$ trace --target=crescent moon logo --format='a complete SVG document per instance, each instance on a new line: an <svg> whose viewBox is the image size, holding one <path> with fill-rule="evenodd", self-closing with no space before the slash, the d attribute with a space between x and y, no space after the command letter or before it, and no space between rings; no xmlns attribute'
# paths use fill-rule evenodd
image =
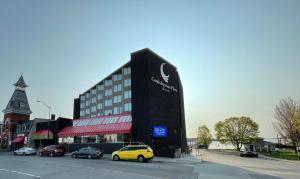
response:
<svg viewBox="0 0 300 179"><path fill-rule="evenodd" d="M163 68L166 63L162 63L160 67L160 69L161 75L164 81L168 83L169 77L169 75L166 75L164 72Z"/></svg>

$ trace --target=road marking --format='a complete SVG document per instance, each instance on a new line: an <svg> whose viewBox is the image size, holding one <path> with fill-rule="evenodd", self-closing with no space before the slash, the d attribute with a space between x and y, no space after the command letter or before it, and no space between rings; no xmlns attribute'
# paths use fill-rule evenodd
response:
<svg viewBox="0 0 300 179"><path fill-rule="evenodd" d="M36 175L35 175L23 172L11 170L4 169L0 169L0 171L4 171L7 172L20 174L32 177L39 178L41 177Z"/></svg>
<svg viewBox="0 0 300 179"><path fill-rule="evenodd" d="M146 175L137 173L129 172L117 171L120 172L128 174L140 176L145 177L151 178L164 179L168 179L170 178L156 176Z"/></svg>

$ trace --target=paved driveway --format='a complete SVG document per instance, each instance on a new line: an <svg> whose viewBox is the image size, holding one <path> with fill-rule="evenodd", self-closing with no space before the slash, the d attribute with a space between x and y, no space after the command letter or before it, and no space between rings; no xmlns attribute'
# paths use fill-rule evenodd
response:
<svg viewBox="0 0 300 179"><path fill-rule="evenodd" d="M227 151L209 150L200 150L203 160L208 162L214 164L224 165L230 167L237 167L249 171L256 172L253 174L248 174L251 176L257 177L265 175L272 176L275 178L295 178L300 179L300 161L288 161L277 159L269 159L260 157L256 158L248 158L240 157L239 154L240 153Z"/></svg>

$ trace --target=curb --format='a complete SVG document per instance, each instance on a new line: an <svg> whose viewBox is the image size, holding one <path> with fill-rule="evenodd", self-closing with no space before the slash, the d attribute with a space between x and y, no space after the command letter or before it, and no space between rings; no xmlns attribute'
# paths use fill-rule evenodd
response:
<svg viewBox="0 0 300 179"><path fill-rule="evenodd" d="M285 159L275 158L263 155L264 154L259 154L259 157L265 159L279 161L283 161L293 163L300 164L300 160L296 161L297 160L289 160Z"/></svg>

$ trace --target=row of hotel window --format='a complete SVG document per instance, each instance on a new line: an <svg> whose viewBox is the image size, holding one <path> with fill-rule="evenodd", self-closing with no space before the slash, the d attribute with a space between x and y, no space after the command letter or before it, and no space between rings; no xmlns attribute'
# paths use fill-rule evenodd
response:
<svg viewBox="0 0 300 179"><path fill-rule="evenodd" d="M123 112L130 112L132 109L132 105L131 103L127 103L120 107L121 106L117 106L112 109L108 109L103 111L102 109L103 109L102 103L97 105L98 107L94 106L91 107L91 109L87 109L83 110L80 111L80 115L81 117L88 116L91 114L89 113L93 113L97 112L97 108L98 108L98 112L96 116L94 113L94 115L90 117L92 117L105 115L118 114L122 113ZM99 107L100 106L100 109ZM102 111L99 111L100 110Z"/></svg>
<svg viewBox="0 0 300 179"><path fill-rule="evenodd" d="M89 93L87 93L83 96L81 96L81 100L83 101L88 98L90 97L90 93L92 94L93 95L97 94L97 90L99 91L103 91L104 90L104 86L112 86L112 80L105 80L104 83L104 85L98 85L96 88L96 89L92 89L91 92ZM114 85L114 92L122 91L122 84L116 84L118 85ZM124 87L131 86L131 79L129 78L127 79L125 79L123 85Z"/></svg>
<svg viewBox="0 0 300 179"><path fill-rule="evenodd" d="M113 101L113 103L120 103L122 100L122 95L116 95L118 96L114 96L113 99L107 99L104 101L104 105L107 106L111 106ZM98 98L95 97L90 100L92 101L88 101L82 102L80 103L80 107L81 109L86 107L90 106L91 102L92 104L97 103L97 98L99 100L103 99L102 97L99 93ZM131 91L125 91L123 97L124 101L126 99L131 99ZM102 107L101 107L103 103L99 103L97 104L101 106L98 106L98 109L102 109Z"/></svg>
<svg viewBox="0 0 300 179"><path fill-rule="evenodd" d="M122 90L122 84L118 84L113 86L115 87L112 89L108 89L104 91L104 96L112 96L113 92L121 92ZM81 101L85 101L86 99L90 98L90 94L89 93L85 93L87 94L83 95L80 97ZM128 79L124 81L124 87L131 86L131 79ZM101 93L100 92L97 96L98 100L102 99L103 98L103 94ZM97 94L95 89L92 90L92 95L96 95Z"/></svg>

